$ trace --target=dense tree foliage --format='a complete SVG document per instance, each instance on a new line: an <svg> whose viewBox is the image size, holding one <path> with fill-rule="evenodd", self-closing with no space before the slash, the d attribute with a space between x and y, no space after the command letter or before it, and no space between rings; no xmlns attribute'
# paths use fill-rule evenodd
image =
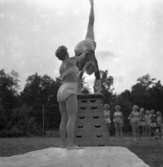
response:
<svg viewBox="0 0 163 167"><path fill-rule="evenodd" d="M19 103L18 87L19 86L18 83L17 77L13 71L11 73L7 74L4 70L0 70L0 110L1 116L0 117L1 123L0 121L1 128L7 128L7 129L11 128L12 116L12 112L13 108L17 107Z"/></svg>
<svg viewBox="0 0 163 167"><path fill-rule="evenodd" d="M55 80L48 76L47 75L41 76L37 73L34 74L28 77L25 84L24 89L20 91L19 86L19 76L17 72L13 71L11 73L7 73L2 69L0 72L0 136L20 136L41 135L45 133L45 131L50 130L58 129L60 120L60 117L57 100L57 92L61 82L59 78L55 78ZM108 103L111 107L112 113L114 112L114 106L117 104L121 105L122 110L124 114L125 124L124 130L127 132L130 131L130 128L128 120L128 116L131 111L132 106L136 104L147 109L154 109L163 113L163 105L162 101L163 97L163 86L161 82L155 78L153 78L148 74L145 75L138 78L136 83L132 86L131 90L126 90L118 95L114 94L113 83L114 80L112 76L108 76L108 71L102 71L100 72L102 83L102 93L104 97L104 103ZM83 87L83 94L89 94L90 92L87 88Z"/></svg>
<svg viewBox="0 0 163 167"><path fill-rule="evenodd" d="M38 125L39 125L43 128L47 129L52 128L58 128L58 125L60 120L60 116L58 111L58 107L57 100L56 98L58 89L60 85L60 80L57 78L55 82L52 78L48 77L50 76L44 75L43 77L39 76L37 73L33 75L28 77L27 80L26 84L23 91L22 90L21 96L22 102L27 104L28 105L33 107L33 111L31 114L35 119Z"/></svg>
<svg viewBox="0 0 163 167"><path fill-rule="evenodd" d="M158 81L154 78L150 78L152 77L148 74L145 75L137 79L137 83L136 84L132 86L131 95L131 99L133 103L138 105L142 107L144 107L148 109L153 109L162 111L163 110L163 106L162 105L161 100L163 97L163 87L160 81Z"/></svg>
<svg viewBox="0 0 163 167"><path fill-rule="evenodd" d="M52 129L58 129L59 124L60 120L60 116L56 97L58 89L60 85L60 81L57 77L55 81L47 75L41 76L37 74L32 75L27 78L26 83L23 90L19 93L19 83L18 74L12 71L12 73L8 74L2 69L0 72L0 130L2 130L0 133L1 136L15 136L37 134L41 134L45 132L45 130Z"/></svg>
<svg viewBox="0 0 163 167"><path fill-rule="evenodd" d="M121 93L122 94L117 95L114 102L115 104L119 104L121 105L124 116L125 126L124 128L127 132L130 128L128 118L129 114L131 111L134 104L139 105L137 106L142 107L149 110L153 109L156 111L161 111L163 117L163 105L162 101L163 97L163 86L160 81L157 81L156 78L150 78L152 77L148 74L138 78L136 84L132 86L131 90L126 90Z"/></svg>

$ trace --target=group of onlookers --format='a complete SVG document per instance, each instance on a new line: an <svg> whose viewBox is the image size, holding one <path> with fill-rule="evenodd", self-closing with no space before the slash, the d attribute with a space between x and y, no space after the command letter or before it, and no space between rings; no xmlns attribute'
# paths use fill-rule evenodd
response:
<svg viewBox="0 0 163 167"><path fill-rule="evenodd" d="M130 113L127 118L131 127L132 134L134 137L141 136L155 136L156 138L163 137L163 120L162 115L160 111L155 111L154 109L148 110L147 110L136 105L133 105L132 109ZM123 113L120 105L115 105L114 110L115 111L111 112L109 104L104 104L104 115L106 123L107 127L108 125L108 130L110 133L110 128L112 124L114 124L115 134L115 136L123 136L124 119L124 115Z"/></svg>
<svg viewBox="0 0 163 167"><path fill-rule="evenodd" d="M143 109L145 108L140 108L136 105L134 105L130 114L129 117L130 124L132 128L133 135L135 136L139 136L141 134L143 136L154 136L158 137L162 135L161 134L163 129L163 122L162 115L160 111L155 111L154 109L148 110Z"/></svg>

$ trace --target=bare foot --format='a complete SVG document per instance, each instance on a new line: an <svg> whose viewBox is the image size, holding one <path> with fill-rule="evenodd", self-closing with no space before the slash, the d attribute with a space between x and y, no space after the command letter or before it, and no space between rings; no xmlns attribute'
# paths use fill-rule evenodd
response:
<svg viewBox="0 0 163 167"><path fill-rule="evenodd" d="M94 0L89 0L92 7L94 4Z"/></svg>

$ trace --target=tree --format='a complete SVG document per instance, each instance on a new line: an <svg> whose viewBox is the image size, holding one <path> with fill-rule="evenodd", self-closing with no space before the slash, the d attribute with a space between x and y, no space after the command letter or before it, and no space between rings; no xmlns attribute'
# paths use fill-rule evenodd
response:
<svg viewBox="0 0 163 167"><path fill-rule="evenodd" d="M2 104L1 103L1 99L0 101L0 130L4 129L6 124L7 124L7 115L5 110Z"/></svg>
<svg viewBox="0 0 163 167"><path fill-rule="evenodd" d="M40 134L40 128L36 123L35 118L31 115L33 108L28 106L24 104L23 105L19 107L14 109L12 115L13 120L12 125L12 131L14 128L14 133L15 131L19 134L18 135L24 136L28 136L33 134L37 135L35 134Z"/></svg>
<svg viewBox="0 0 163 167"><path fill-rule="evenodd" d="M153 78L148 74L147 74L143 76L138 78L137 81L137 83L132 87L131 94L132 102L135 104L139 105L140 107L144 107L148 109L153 109L162 111L163 107L161 100L163 97L163 87L160 81L158 81L154 78Z"/></svg>
<svg viewBox="0 0 163 167"><path fill-rule="evenodd" d="M10 127L10 123L12 119L11 115L14 108L18 106L18 93L17 89L19 86L18 76L16 77L13 76L14 72L8 73L10 74L6 73L3 69L1 70L0 71L0 93L1 105L2 105L4 109L3 110L3 114L7 123L6 123L5 127L8 128ZM15 73L16 75L16 72Z"/></svg>
<svg viewBox="0 0 163 167"><path fill-rule="evenodd" d="M160 110L162 113L163 115L163 105L162 101L163 97L163 84L162 86L161 81L157 81L150 89L149 92L150 96L150 100L149 102L150 108L154 108L156 110Z"/></svg>
<svg viewBox="0 0 163 167"><path fill-rule="evenodd" d="M150 107L149 102L151 101L150 90L154 85L156 80L155 78L150 78L152 77L148 74L147 74L143 76L138 78L136 84L132 86L132 89L131 94L133 103L139 105L137 106L148 108Z"/></svg>
<svg viewBox="0 0 163 167"><path fill-rule="evenodd" d="M141 83L141 86L146 88L147 89L148 89L154 85L156 80L155 78L150 78L152 77L148 74L147 74L143 76L138 78L137 80L140 85Z"/></svg>
<svg viewBox="0 0 163 167"><path fill-rule="evenodd" d="M133 104L131 100L131 92L128 90L123 91L120 95L119 94L116 98L116 100L114 105L118 104L119 105L121 106L124 118L124 130L125 132L129 132L130 130L130 126L129 122L128 117L132 109Z"/></svg>
<svg viewBox="0 0 163 167"><path fill-rule="evenodd" d="M24 89L21 94L21 95L23 102L30 106L34 107L33 108L32 116L34 117L38 125L42 126L44 128L43 126L45 126L45 129L57 128L59 127L60 117L57 100L57 92L61 83L59 78L56 78L56 81L55 81L47 75L41 76L36 73L36 74L29 76L25 85Z"/></svg>
<svg viewBox="0 0 163 167"><path fill-rule="evenodd" d="M111 103L113 96L113 89L114 91L113 86L114 78L112 76L108 76L108 71L106 70L104 71L100 70L100 74L102 89L101 93L103 94L104 98L104 103Z"/></svg>

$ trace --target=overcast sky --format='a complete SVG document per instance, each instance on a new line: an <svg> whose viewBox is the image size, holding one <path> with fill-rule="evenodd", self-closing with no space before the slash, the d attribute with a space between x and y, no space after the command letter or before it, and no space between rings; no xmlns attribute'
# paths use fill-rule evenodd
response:
<svg viewBox="0 0 163 167"><path fill-rule="evenodd" d="M0 69L4 69L8 72L12 70L17 71L20 75L21 80L23 84L28 76L37 72L41 75L46 74L54 78L58 75L58 71L60 63L54 56L54 52L57 47L62 44L67 45L72 56L75 44L85 37L85 36L88 19L89 9L89 5L88 0L0 0ZM162 0L95 0L95 36L97 44L97 57L100 69L104 70L108 69L109 73L114 76L115 84L114 82L115 91L120 92L126 89L130 89L133 84L136 83L136 79L141 76L148 73L152 76L163 81L162 67L163 57L163 4ZM87 79L92 81L92 77Z"/></svg>

